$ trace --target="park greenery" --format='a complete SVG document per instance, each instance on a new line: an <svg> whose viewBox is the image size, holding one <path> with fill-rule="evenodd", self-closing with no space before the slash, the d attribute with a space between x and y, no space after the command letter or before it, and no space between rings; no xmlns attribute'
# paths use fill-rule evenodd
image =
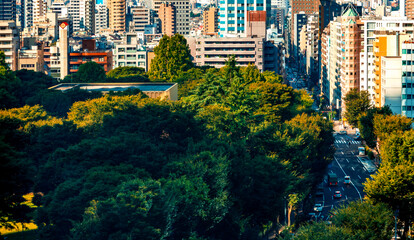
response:
<svg viewBox="0 0 414 240"><path fill-rule="evenodd" d="M392 129L396 134L383 139L383 147L392 146L396 149L388 151L388 170L384 169L370 183L367 202L354 204L336 210L331 226L320 224L300 226L303 202L313 193L325 174L334 154L332 128L333 124L312 110L313 99L304 91L298 91L282 83L282 78L270 72L260 72L255 66L237 67L235 57L230 57L222 69L193 67L185 40L182 36L163 37L155 51L156 55L148 76L140 68L118 68L105 74L100 66L94 63L83 64L79 71L63 81L80 82L131 81L142 79L157 81L171 81L180 83L179 101L173 102L149 98L140 91L104 94L75 90L64 93L47 89L57 82L46 75L25 70L13 72L4 63L0 65L0 165L0 225L11 228L17 223L33 220L38 227L37 239L259 239L271 231L278 231L285 219L291 224L290 215L296 216L295 224L290 228L305 239L308 232L324 231L332 236L350 236L342 239L386 239L390 229L391 208L395 206L402 210L412 210L412 190L405 195L397 194L413 184L405 181L412 171L400 173L399 180L406 185L382 190L378 187L383 179L389 178L414 156L411 146L412 134L404 128L384 127L390 121L379 118L372 128L381 131ZM33 203L35 208L24 205L23 194L34 192ZM399 190L389 199L381 194ZM413 217L401 214L402 221L409 221ZM393 142L402 142L404 147L398 146ZM353 221L357 215L361 221ZM282 238L290 239L290 233ZM367 237L351 238L356 235ZM0 54L0 64L4 56Z"/></svg>

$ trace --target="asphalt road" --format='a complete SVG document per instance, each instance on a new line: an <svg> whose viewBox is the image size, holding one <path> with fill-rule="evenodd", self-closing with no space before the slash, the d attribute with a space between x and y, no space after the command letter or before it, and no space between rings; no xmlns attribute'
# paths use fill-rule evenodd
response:
<svg viewBox="0 0 414 240"><path fill-rule="evenodd" d="M338 186L328 186L327 182L327 178L326 176L323 183L324 189L324 195L315 199L315 203L322 203L324 207L322 212L316 212L317 221L324 220L328 220L332 209L346 203L364 198L363 184L370 175L364 168L357 158L358 154L358 147L362 146L360 142L353 139L353 135L335 135L335 144L336 150L335 155L335 159L329 167L327 171L335 173L338 177ZM342 197L338 199L333 198L334 192L339 190L341 191ZM350 176L351 180L351 185L344 184L344 176ZM347 144L349 140L350 144Z"/></svg>

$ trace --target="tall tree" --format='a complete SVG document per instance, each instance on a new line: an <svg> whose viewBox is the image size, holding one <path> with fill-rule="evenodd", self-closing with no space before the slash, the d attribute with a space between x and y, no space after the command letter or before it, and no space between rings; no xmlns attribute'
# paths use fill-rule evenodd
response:
<svg viewBox="0 0 414 240"><path fill-rule="evenodd" d="M367 91L360 91L357 89L351 89L346 95L344 101L345 106L346 110L344 115L347 120L351 125L355 127L358 126L358 121L362 114L366 112L367 110L372 108L371 100Z"/></svg>
<svg viewBox="0 0 414 240"><path fill-rule="evenodd" d="M392 133L382 145L382 163L377 174L373 175L373 179L368 179L365 185L364 191L367 195L368 199L375 203L380 202L386 203L395 210L399 209L399 218L404 226L404 238L406 238L408 229L414 219L414 201L413 203L414 189L414 130Z"/></svg>
<svg viewBox="0 0 414 240"><path fill-rule="evenodd" d="M176 79L181 73L186 71L193 67L190 51L188 47L186 39L182 35L176 34L170 37L166 35L161 39L159 45L154 49L155 57L151 62L151 66L149 74L151 80L156 81L175 81Z"/></svg>
<svg viewBox="0 0 414 240"><path fill-rule="evenodd" d="M396 115L375 115L373 123L373 129L376 136L378 137L380 142L384 141L389 137L391 133L398 132L400 133L408 130L411 129L411 124L413 123L412 119L408 118L404 116Z"/></svg>
<svg viewBox="0 0 414 240"><path fill-rule="evenodd" d="M358 127L360 131L361 136L369 147L372 148L376 147L376 143L377 137L374 132L374 116L378 114L383 115L389 115L393 114L389 106L384 106L381 108L374 108L370 109L365 113L362 114L359 119L358 123Z"/></svg>

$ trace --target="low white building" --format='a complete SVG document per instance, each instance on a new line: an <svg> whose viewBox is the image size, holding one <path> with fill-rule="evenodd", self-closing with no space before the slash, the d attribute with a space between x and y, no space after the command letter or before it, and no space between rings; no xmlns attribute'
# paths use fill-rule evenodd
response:
<svg viewBox="0 0 414 240"><path fill-rule="evenodd" d="M139 67L143 68L148 72L147 55L147 49L143 44L143 40L135 33L128 33L123 36L121 40L114 41L113 56L113 64L114 68L118 67L129 66Z"/></svg>

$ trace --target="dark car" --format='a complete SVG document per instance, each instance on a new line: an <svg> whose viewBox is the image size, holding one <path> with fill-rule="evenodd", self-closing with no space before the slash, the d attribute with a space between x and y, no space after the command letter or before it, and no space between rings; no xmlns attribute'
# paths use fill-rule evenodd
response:
<svg viewBox="0 0 414 240"><path fill-rule="evenodd" d="M339 191L335 191L334 196L332 197L337 198L341 198L342 196L341 192Z"/></svg>

